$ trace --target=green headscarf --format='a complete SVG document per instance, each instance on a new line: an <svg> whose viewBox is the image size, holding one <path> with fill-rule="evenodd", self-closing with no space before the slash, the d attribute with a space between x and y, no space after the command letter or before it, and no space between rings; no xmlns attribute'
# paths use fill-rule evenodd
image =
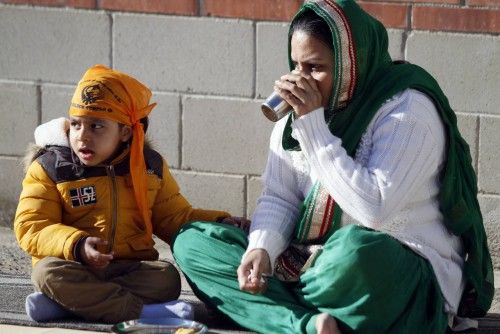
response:
<svg viewBox="0 0 500 334"><path fill-rule="evenodd" d="M487 239L477 198L477 180L473 169L468 145L459 133L456 116L449 104L448 100L433 77L423 69L415 65L393 63L388 52L388 39L387 32L383 25L365 12L353 0L314 0L305 2L293 20L297 19L307 11L313 11L327 23L332 35L335 67L333 75L334 81L328 108L325 108L325 118L331 133L342 140L342 145L350 156L354 156L357 145L371 120L383 103L398 93L409 88L421 91L432 99L447 131L447 160L441 176L440 207L445 224L452 233L461 237L466 254L464 268L467 284L458 315L467 316L482 316L487 312L492 302L494 291L492 263L487 244ZM291 136L293 115L290 115L283 136L283 147L287 150L300 150L300 144ZM291 59L291 35L289 34L289 57L290 69L294 69Z"/></svg>

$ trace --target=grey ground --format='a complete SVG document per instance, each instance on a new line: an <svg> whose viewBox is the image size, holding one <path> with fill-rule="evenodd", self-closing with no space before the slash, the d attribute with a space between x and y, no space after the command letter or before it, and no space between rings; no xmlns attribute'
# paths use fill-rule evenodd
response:
<svg viewBox="0 0 500 334"><path fill-rule="evenodd" d="M0 272L6 274L30 276L31 270L31 263L30 259L18 245L15 239L14 233L12 229L12 218L13 212L0 211ZM499 286L500 278L498 270L495 274L496 290L495 297L489 313L500 313L500 289ZM217 329L210 329L210 333L251 333L237 328L232 325L218 323ZM168 246L160 240L156 240L157 244L157 248L160 252L160 258L173 262L172 256ZM182 275L182 289L191 291L183 275ZM195 314L201 315L202 319L206 319L206 310L198 311ZM500 320L498 323L498 331L487 331L487 333L500 333ZM194 298L199 304L199 301L191 294L190 298ZM497 320L495 320L495 328L497 328ZM484 332L480 330L478 334Z"/></svg>
<svg viewBox="0 0 500 334"><path fill-rule="evenodd" d="M0 273L10 275L17 275L29 277L31 273L31 259L18 245L12 229L12 216L13 212L7 213L0 211ZM183 293L180 298L194 302L196 320L197 320L209 325L209 333L232 334L245 334L252 333L239 328L220 315L216 315L212 314L205 309L202 304L193 294L185 278L181 272ZM157 248L160 253L160 258L173 262L173 259L168 245L158 239L155 239ZM15 300L16 305L20 302L25 302ZM18 299L17 295L12 297Z"/></svg>

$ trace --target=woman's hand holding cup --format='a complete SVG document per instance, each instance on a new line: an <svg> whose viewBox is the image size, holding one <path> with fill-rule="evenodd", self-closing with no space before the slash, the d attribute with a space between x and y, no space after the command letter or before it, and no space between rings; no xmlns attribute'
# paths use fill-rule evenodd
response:
<svg viewBox="0 0 500 334"><path fill-rule="evenodd" d="M309 75L297 70L295 70L290 73L283 75L279 80L275 81L274 89L285 101L291 105L297 117L300 117L322 106L322 96L318 88L316 81Z"/></svg>

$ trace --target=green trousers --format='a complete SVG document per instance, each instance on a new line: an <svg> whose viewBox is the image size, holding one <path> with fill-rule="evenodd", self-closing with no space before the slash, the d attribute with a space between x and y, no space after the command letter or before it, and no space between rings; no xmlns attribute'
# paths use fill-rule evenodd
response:
<svg viewBox="0 0 500 334"><path fill-rule="evenodd" d="M344 227L335 232L324 245L324 249L312 265L300 278L298 283L291 285L270 277L268 287L265 293L255 295L239 290L236 271L247 246L247 237L244 232L234 227L215 223L197 222L184 226L176 236L173 246L174 257L195 292L200 299L216 308L244 327L260 333L315 333L315 322L317 314L325 312L336 318L342 333L402 333L428 333L437 334L446 332L447 317L443 309L443 298L429 262L386 234L352 225Z"/></svg>

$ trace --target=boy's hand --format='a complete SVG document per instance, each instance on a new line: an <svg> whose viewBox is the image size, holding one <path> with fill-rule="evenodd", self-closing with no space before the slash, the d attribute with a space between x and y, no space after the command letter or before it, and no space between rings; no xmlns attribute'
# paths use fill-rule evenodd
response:
<svg viewBox="0 0 500 334"><path fill-rule="evenodd" d="M248 234L251 223L251 221L243 217L238 217L230 216L232 217L227 217L220 220L220 223L230 225L237 227L241 229L246 233Z"/></svg>
<svg viewBox="0 0 500 334"><path fill-rule="evenodd" d="M80 249L80 256L83 263L91 267L98 268L104 268L109 265L110 261L114 258L112 253L106 254L99 252L96 248L100 245L107 245L108 242L97 237L87 237L84 242L84 243Z"/></svg>

